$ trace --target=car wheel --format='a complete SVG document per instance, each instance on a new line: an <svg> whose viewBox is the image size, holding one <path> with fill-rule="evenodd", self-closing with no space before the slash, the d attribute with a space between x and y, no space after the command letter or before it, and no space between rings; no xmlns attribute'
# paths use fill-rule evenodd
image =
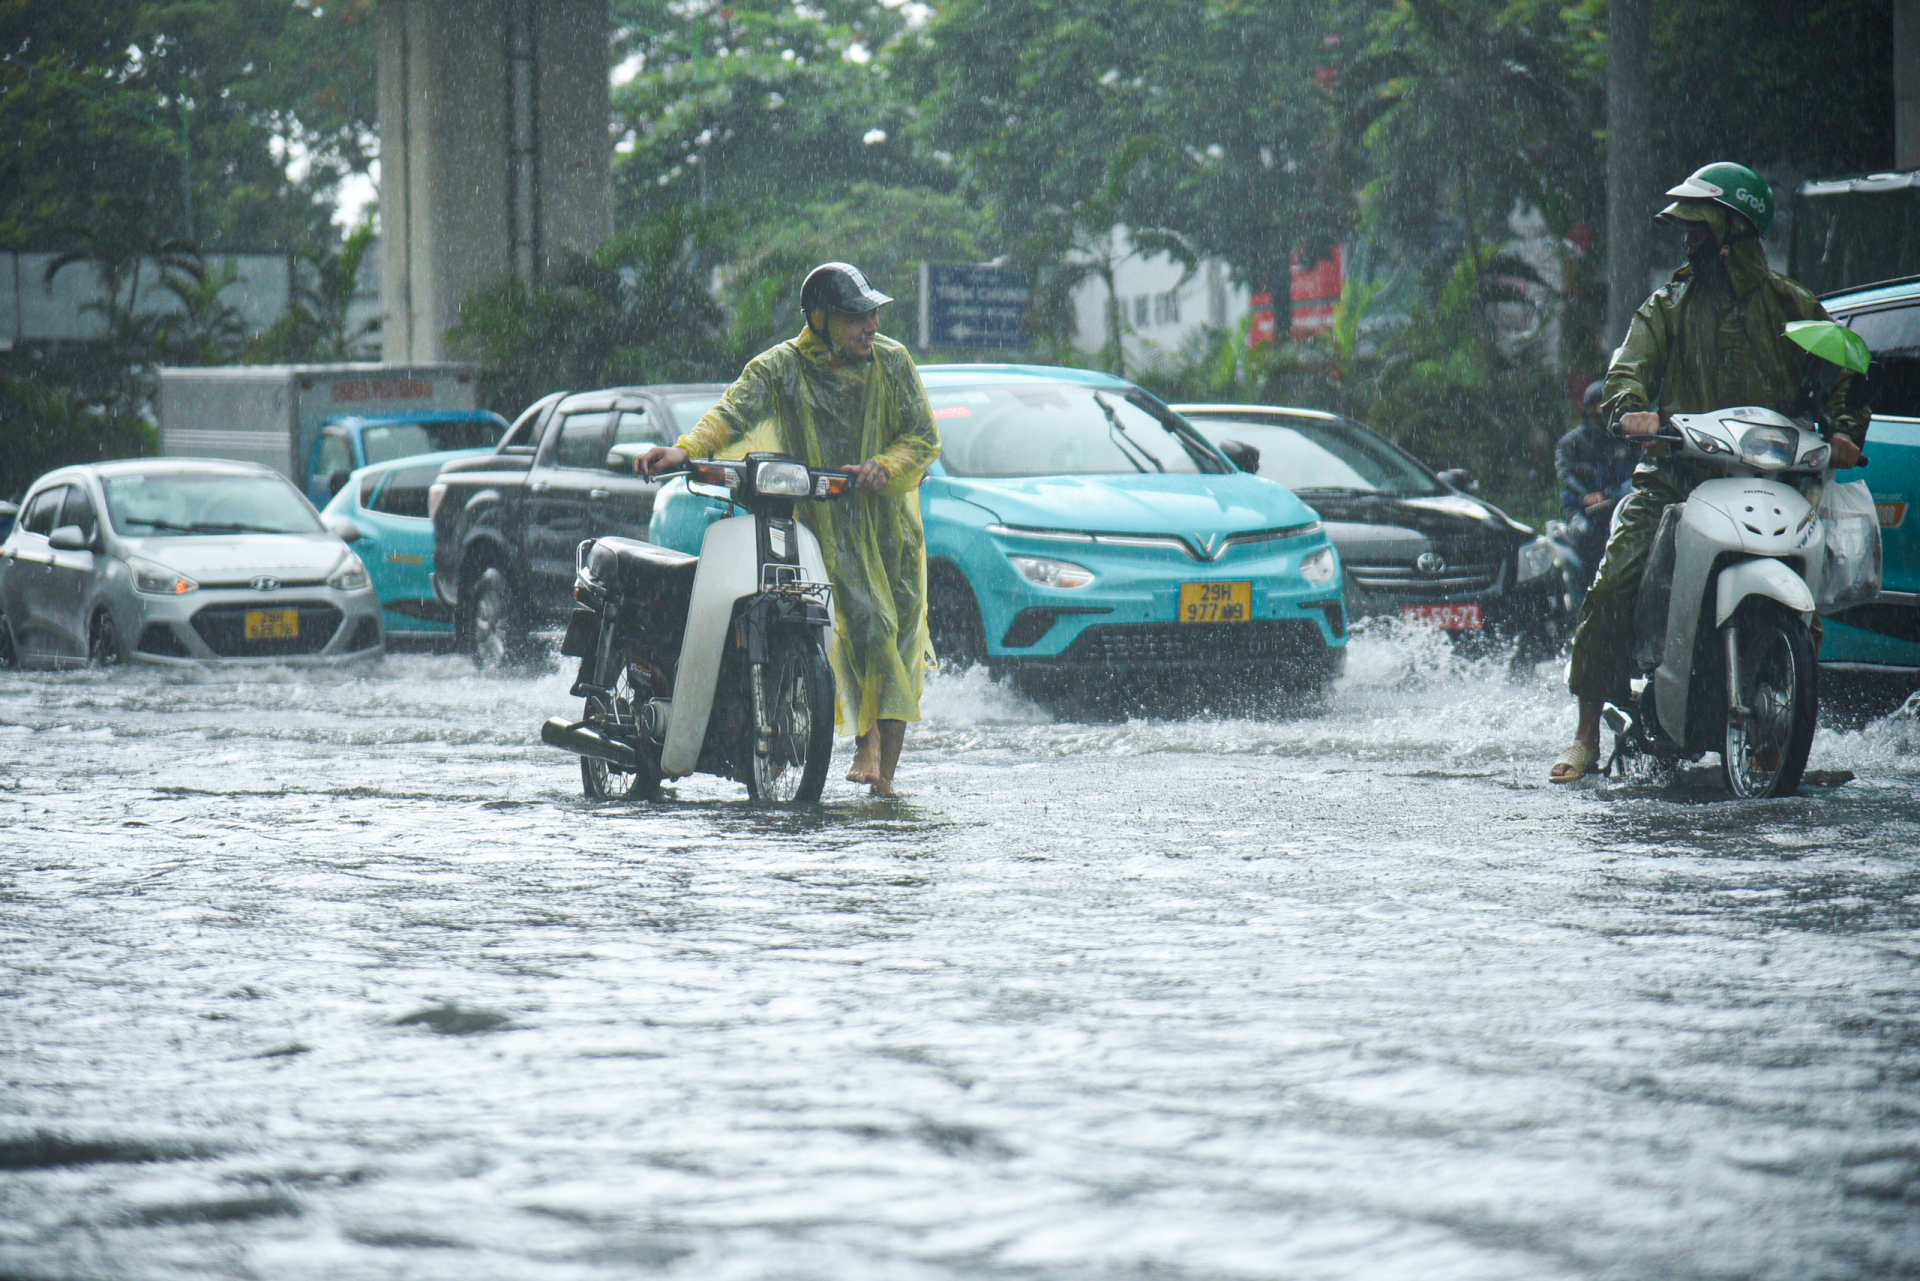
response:
<svg viewBox="0 0 1920 1281"><path fill-rule="evenodd" d="M518 664L525 659L526 641L512 587L504 573L490 566L476 576L463 596L466 619L465 630L470 650L477 665L486 670L495 670Z"/></svg>
<svg viewBox="0 0 1920 1281"><path fill-rule="evenodd" d="M101 608L95 612L89 624L87 662L90 667L106 667L120 664L124 657L117 626L108 610Z"/></svg>
<svg viewBox="0 0 1920 1281"><path fill-rule="evenodd" d="M975 597L967 581L956 567L943 562L929 567L927 608L931 643L942 668L958 671L984 663L987 657L983 620Z"/></svg>

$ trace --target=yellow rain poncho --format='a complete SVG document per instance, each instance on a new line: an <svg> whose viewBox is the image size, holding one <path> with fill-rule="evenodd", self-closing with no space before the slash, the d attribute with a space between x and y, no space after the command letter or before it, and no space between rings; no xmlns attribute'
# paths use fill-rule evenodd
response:
<svg viewBox="0 0 1920 1281"><path fill-rule="evenodd" d="M880 463L889 479L880 495L799 503L797 516L819 539L835 598L836 638L831 660L839 694L836 719L841 728L863 736L880 720L918 721L923 679L934 663L927 622L925 541L918 498L918 485L942 444L922 382L905 347L875 335L872 361L843 368L829 368L827 346L809 329L757 356L699 423L676 443L695 457L738 456L750 450L784 451L824 470L869 461Z"/></svg>

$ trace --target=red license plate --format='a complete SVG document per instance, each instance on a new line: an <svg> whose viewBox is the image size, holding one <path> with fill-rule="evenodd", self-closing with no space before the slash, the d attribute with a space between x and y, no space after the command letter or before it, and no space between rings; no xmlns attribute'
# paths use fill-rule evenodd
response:
<svg viewBox="0 0 1920 1281"><path fill-rule="evenodd" d="M1483 627L1482 609L1478 602L1455 604L1406 605L1401 608L1401 620L1410 623L1435 627L1449 631L1477 631Z"/></svg>

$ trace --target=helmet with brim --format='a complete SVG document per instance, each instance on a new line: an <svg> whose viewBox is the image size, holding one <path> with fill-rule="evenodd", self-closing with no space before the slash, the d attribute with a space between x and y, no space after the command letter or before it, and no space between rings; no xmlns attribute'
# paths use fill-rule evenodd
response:
<svg viewBox="0 0 1920 1281"><path fill-rule="evenodd" d="M810 316L813 311L821 308L846 316L865 315L893 301L892 297L875 289L860 270L845 262L828 262L814 268L804 280L800 297L802 314Z"/></svg>
<svg viewBox="0 0 1920 1281"><path fill-rule="evenodd" d="M1708 221L1698 213L1687 212L1687 201L1710 202L1742 216L1761 238L1769 234L1774 217L1775 203L1770 184L1756 172L1746 166L1731 162L1713 162L1698 169L1684 181L1665 193L1676 201L1661 212L1659 217L1696 221Z"/></svg>

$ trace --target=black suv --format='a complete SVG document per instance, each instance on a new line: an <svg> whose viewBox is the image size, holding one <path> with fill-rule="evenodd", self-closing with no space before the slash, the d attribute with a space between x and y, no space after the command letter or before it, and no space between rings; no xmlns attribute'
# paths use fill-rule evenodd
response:
<svg viewBox="0 0 1920 1281"><path fill-rule="evenodd" d="M1572 609L1568 578L1551 543L1471 491L1473 481L1461 472L1436 472L1402 449L1350 418L1317 410L1271 406L1184 404L1173 407L1237 461L1291 490L1322 516L1344 566L1347 609L1353 619L1388 616L1439 627L1455 634L1517 643L1521 657L1540 657L1557 649L1571 631ZM1231 442L1253 447L1253 459Z"/></svg>

